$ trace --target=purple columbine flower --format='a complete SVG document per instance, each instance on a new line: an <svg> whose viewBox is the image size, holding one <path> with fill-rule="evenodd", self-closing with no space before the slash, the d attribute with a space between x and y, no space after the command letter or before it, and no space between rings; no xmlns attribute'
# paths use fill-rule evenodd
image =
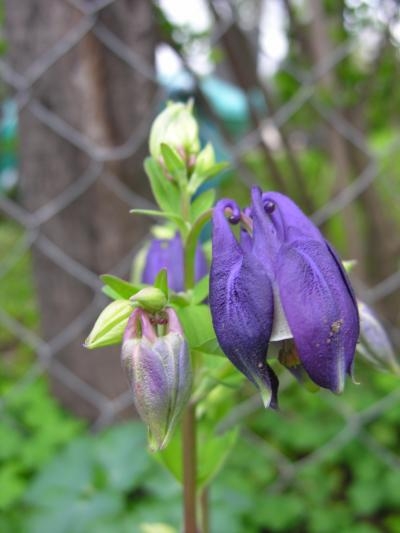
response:
<svg viewBox="0 0 400 533"><path fill-rule="evenodd" d="M153 239L147 252L145 264L142 276L142 282L148 284L154 283L157 275L163 268L167 269L169 287L176 292L180 292L184 290L184 256L182 240L180 234L176 233L174 237L170 239ZM205 255L200 244L199 244L196 251L195 264L195 278L197 282L208 273L208 267Z"/></svg>
<svg viewBox="0 0 400 533"><path fill-rule="evenodd" d="M263 391L265 405L276 403L277 379L266 363L268 342L293 337L295 349L290 351L299 359L293 364L292 357L289 365L296 375L303 368L316 384L336 392L342 391L346 372L350 375L359 331L359 321L356 301L347 276L336 254L315 226L289 198L277 192L262 193L256 186L252 191L252 205L242 213L232 200L221 200L214 209L213 222L213 255L210 280L210 302L214 327L221 347L233 363ZM241 237L237 241L228 224L241 222ZM266 391L271 388L269 403ZM284 364L287 358L282 356L281 360Z"/></svg>

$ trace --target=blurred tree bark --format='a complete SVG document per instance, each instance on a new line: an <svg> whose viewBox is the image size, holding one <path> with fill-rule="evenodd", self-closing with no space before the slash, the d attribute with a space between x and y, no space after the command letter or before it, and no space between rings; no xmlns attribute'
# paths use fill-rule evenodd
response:
<svg viewBox="0 0 400 533"><path fill-rule="evenodd" d="M311 16L309 27L309 49L314 67L320 67L332 56L333 48L328 32L328 27L323 5L319 0L310 0ZM341 191L348 187L355 172L352 167L348 151L348 146L345 139L332 123L328 123L328 143L327 148L336 171L335 182L335 193ZM359 263L360 274L364 274L364 261L365 257L364 244L361 233L359 220L355 204L347 205L342 211L347 234L348 250L352 255ZM330 69L319 79L319 85L332 96L339 94L339 84L334 69ZM336 108L335 113L340 114L340 109Z"/></svg>
<svg viewBox="0 0 400 533"><path fill-rule="evenodd" d="M230 8L234 17L228 28L221 34L221 40L233 78L243 90L246 96L253 127L262 130L264 126L263 121L266 117L276 126L274 122L274 115L276 111L276 106L271 92L266 82L259 77L257 66L257 51L252 42L252 38L242 30L238 22L237 8L230 4ZM312 213L314 209L312 199L307 188L305 177L300 166L285 124L281 124L278 129L283 151L287 157L290 179L286 180L277 162L278 156L260 136L259 148L263 154L272 180L277 188L283 192L288 193L288 181L291 181L298 201L308 213ZM267 111L265 117L261 117L254 107L250 95L255 90L260 91L263 96ZM220 23L220 17L214 1L208 0L208 6L216 20ZM261 14L261 8L259 4L257 9Z"/></svg>
<svg viewBox="0 0 400 533"><path fill-rule="evenodd" d="M343 209L343 215L348 236L349 251L359 262L357 272L371 284L377 283L396 270L400 248L395 221L390 217L376 188L375 183L371 183L358 199ZM337 170L336 182L340 191L346 188L354 178L360 175L368 167L369 159L366 154L335 129L334 125L328 123L329 133L329 148L332 160ZM310 47L314 64L320 64L333 53L333 44L328 33L328 19L322 3L318 0L310 0L312 15L310 23ZM365 139L365 146L367 146L365 135L367 128L365 123L366 107L370 104L366 92L368 87L378 75L379 58L373 66L371 72L371 79L366 83L363 97L360 97L358 105L348 109L335 108L335 113L349 121ZM330 95L341 94L342 88L334 69L330 69L321 79L321 84L328 90ZM398 320L398 298L395 294L387 298L382 309L390 320ZM362 206L357 217L357 205ZM338 11L342 16L344 4Z"/></svg>
<svg viewBox="0 0 400 533"><path fill-rule="evenodd" d="M61 118L97 146L109 148L124 144L135 131L143 118L150 113L155 87L151 81L125 63L101 43L91 31L45 71L30 89L29 100L34 99ZM99 178L73 202L40 227L40 234L48 238L70 257L95 273L107 272L129 253L133 246L146 232L146 226L128 214L129 206ZM94 161L86 152L60 136L36 118L26 104L20 114L20 165L22 202L29 211L36 211L75 183ZM83 22L84 15L70 3L51 0L32 0L25 2L6 1L6 26L9 43L9 62L18 73L26 75L34 62L38 65L73 29ZM41 313L44 339L50 340L66 329L93 300L95 292L55 263L35 246L33 251L34 273ZM120 0L101 10L94 21L111 31L145 63L153 65L155 42L151 3L144 0ZM108 397L116 396L127 388L120 368L118 351L105 349L97 353L85 351L81 345L91 326L86 326L81 335L58 352L56 358L81 379ZM138 194L147 195L147 183L142 174L143 143L133 156L102 166L102 177L111 172ZM92 418L96 416L97 409L62 381L53 377L53 387L58 397L78 414Z"/></svg>

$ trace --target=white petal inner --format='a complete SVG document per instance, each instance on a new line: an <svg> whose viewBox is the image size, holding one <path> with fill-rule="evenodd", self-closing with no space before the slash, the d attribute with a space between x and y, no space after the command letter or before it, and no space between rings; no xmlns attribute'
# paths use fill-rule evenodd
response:
<svg viewBox="0 0 400 533"><path fill-rule="evenodd" d="M280 341L286 339L293 338L293 335L288 324L283 310L282 305L279 294L278 288L274 287L273 291L274 295L274 317L272 331L271 335L270 342Z"/></svg>

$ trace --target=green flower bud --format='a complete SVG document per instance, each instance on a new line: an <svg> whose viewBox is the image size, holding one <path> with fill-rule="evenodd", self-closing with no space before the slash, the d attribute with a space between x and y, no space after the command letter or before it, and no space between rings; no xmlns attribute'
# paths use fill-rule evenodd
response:
<svg viewBox="0 0 400 533"><path fill-rule="evenodd" d="M151 451L161 450L166 447L190 397L192 384L192 372L188 345L174 309L168 308L158 320L156 316L150 317L143 309L136 308L130 317L124 335L121 358L123 367L127 374L134 396L134 403L139 415L149 428L149 446ZM165 333L158 335L157 329L165 328Z"/></svg>
<svg viewBox="0 0 400 533"><path fill-rule="evenodd" d="M146 287L135 294L135 295L131 297L131 301L138 303L140 307L151 313L155 313L162 310L167 304L167 299L163 291L157 288L153 287Z"/></svg>
<svg viewBox="0 0 400 533"><path fill-rule="evenodd" d="M214 166L216 162L215 157L215 153L212 145L209 142L199 154L196 161L195 171L201 174L206 174L208 170Z"/></svg>
<svg viewBox="0 0 400 533"><path fill-rule="evenodd" d="M149 149L151 154L154 159L158 160L162 157L161 150L161 144L164 143L175 149L181 156L188 160L191 155L195 155L199 152L200 148L198 125L193 115L191 102L186 104L182 103L169 103L165 109L158 115L153 124L151 129L149 141Z"/></svg>
<svg viewBox="0 0 400 533"><path fill-rule="evenodd" d="M102 311L94 325L92 330L85 342L84 346L89 349L97 348L120 343L122 340L123 336L129 317L132 312L132 304L127 300L116 300L111 303Z"/></svg>

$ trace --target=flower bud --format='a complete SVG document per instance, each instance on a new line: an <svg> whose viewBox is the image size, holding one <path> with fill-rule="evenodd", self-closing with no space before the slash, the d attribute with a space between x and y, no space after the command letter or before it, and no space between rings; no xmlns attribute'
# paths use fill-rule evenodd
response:
<svg viewBox="0 0 400 533"><path fill-rule="evenodd" d="M92 349L120 343L122 339L129 317L132 312L132 304L127 300L116 300L109 304L100 314L91 332L85 342L85 348Z"/></svg>
<svg viewBox="0 0 400 533"><path fill-rule="evenodd" d="M192 383L192 374L189 349L175 311L168 307L163 315L151 317L141 309L135 309L129 319L124 335L122 350L122 365L126 372L133 392L135 406L140 416L149 428L149 445L152 452L165 448L168 443L184 409L190 398ZM165 328L165 334L158 335L157 329Z"/></svg>
<svg viewBox="0 0 400 533"><path fill-rule="evenodd" d="M389 338L382 325L373 312L365 303L358 301L358 306L360 318L360 341L357 347L358 352L371 364L380 370L385 370L400 375L400 367L397 361Z"/></svg>
<svg viewBox="0 0 400 533"><path fill-rule="evenodd" d="M169 103L165 109L158 115L153 124L151 129L149 141L149 149L151 154L154 159L158 160L162 157L161 150L161 143L166 144L178 151L179 154L189 159L191 155L198 154L200 147L198 125L192 114L192 106L190 102L186 104L182 103Z"/></svg>
<svg viewBox="0 0 400 533"><path fill-rule="evenodd" d="M167 299L163 291L157 288L153 287L146 287L138 292L133 296L131 297L131 301L139 303L141 308L153 313L160 311L164 308L167 303Z"/></svg>

